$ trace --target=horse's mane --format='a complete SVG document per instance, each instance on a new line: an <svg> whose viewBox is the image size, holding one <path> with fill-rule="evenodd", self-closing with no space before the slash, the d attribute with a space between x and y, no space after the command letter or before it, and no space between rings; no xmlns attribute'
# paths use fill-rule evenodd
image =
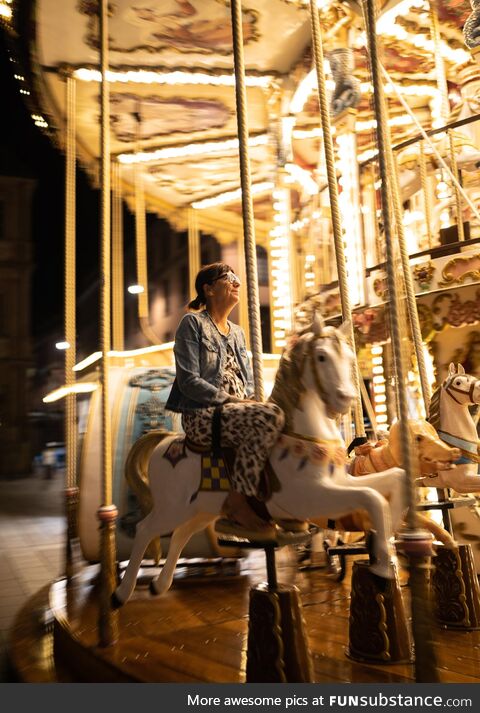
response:
<svg viewBox="0 0 480 713"><path fill-rule="evenodd" d="M440 401L442 386L438 386L432 395L430 403L427 421L438 431L441 426Z"/></svg>
<svg viewBox="0 0 480 713"><path fill-rule="evenodd" d="M285 430L292 430L292 422L293 410L298 407L298 403L301 395L305 390L302 379L308 345L315 337L310 329L290 337L290 342L282 354L277 371L273 388L269 400L277 404L283 411L285 415ZM322 331L323 336L334 338L336 347L340 350L340 337L337 329L331 326L325 326Z"/></svg>
<svg viewBox="0 0 480 713"><path fill-rule="evenodd" d="M305 334L297 338L292 336L292 343L283 351L276 374L274 385L269 400L277 404L283 411L285 415L285 430L292 430L292 411L297 406L300 396L305 389L301 380L306 354L306 348L308 340Z"/></svg>

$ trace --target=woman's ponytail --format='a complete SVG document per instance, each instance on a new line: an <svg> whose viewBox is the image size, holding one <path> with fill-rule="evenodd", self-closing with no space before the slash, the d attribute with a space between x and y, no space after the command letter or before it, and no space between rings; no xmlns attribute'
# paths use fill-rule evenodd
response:
<svg viewBox="0 0 480 713"><path fill-rule="evenodd" d="M199 295L189 302L187 306L188 310L192 310L197 311L201 309L201 308L205 303L201 298Z"/></svg>

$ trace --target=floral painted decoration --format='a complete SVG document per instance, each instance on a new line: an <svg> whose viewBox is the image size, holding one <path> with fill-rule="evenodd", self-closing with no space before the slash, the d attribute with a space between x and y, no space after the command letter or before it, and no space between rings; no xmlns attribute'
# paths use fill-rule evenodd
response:
<svg viewBox="0 0 480 713"><path fill-rule="evenodd" d="M433 277L435 272L435 268L431 261L414 266L413 272L414 278L421 290L427 290L430 288Z"/></svg>

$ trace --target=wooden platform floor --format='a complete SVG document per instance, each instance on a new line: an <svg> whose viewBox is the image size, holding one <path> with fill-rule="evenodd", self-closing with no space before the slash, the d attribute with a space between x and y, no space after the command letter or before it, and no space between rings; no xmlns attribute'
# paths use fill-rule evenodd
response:
<svg viewBox="0 0 480 713"><path fill-rule="evenodd" d="M234 576L185 577L186 570L180 570L170 591L162 597L151 597L147 587L155 568L143 568L134 596L119 612L120 636L116 646L104 648L98 647L98 599L95 578L98 569L94 566L84 569L73 587L67 589L63 580L36 595L18 618L12 634L12 661L20 679L32 682L38 680L105 682L137 681L144 682L245 682L249 589L266 579L263 552L254 551L241 561L240 575ZM347 659L351 558L344 583L334 582L324 569L299 572L296 551L287 547L276 554L280 583L294 583L300 589L305 621L312 654L316 682L414 682L413 664L364 664ZM435 625L434 634L440 682L473 683L480 682L480 631L473 632L444 630ZM55 636L45 608L48 594L54 611ZM404 583L401 590L409 612L409 589ZM402 570L399 580L406 583L406 573Z"/></svg>

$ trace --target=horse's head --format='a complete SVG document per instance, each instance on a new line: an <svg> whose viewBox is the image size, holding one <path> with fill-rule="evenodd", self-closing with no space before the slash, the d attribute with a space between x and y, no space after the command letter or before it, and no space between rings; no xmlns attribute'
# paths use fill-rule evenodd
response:
<svg viewBox="0 0 480 713"><path fill-rule="evenodd" d="M454 463L461 455L460 451L456 448L451 447L441 440L435 428L429 423L423 419L409 419L408 424L411 441L415 444L415 451L417 459L415 466L415 472L427 475L452 468ZM403 463L400 434L400 423L397 419L392 425L389 432L389 447L395 461L399 466Z"/></svg>
<svg viewBox="0 0 480 713"><path fill-rule="evenodd" d="M299 408L299 401L301 394L309 392L316 393L324 402L329 418L346 413L356 394L352 380L352 365L354 358L354 353L346 341L349 325L345 323L338 329L331 326L325 326L322 319L316 314L311 325L292 338L281 359L274 388L270 397L281 405L286 414L288 427L289 415L292 408Z"/></svg>
<svg viewBox="0 0 480 713"><path fill-rule="evenodd" d="M352 380L352 367L355 356L346 339L349 329L349 322L344 322L339 329L324 324L317 314L312 325L312 332L308 342L307 357L303 377L305 388L315 390L324 402L330 415L337 415L346 413L356 395L356 391Z"/></svg>
<svg viewBox="0 0 480 713"><path fill-rule="evenodd" d="M473 376L465 373L464 367L460 364L455 365L450 362L448 374L441 387L444 392L455 402L462 405L469 405L480 404L480 380Z"/></svg>

